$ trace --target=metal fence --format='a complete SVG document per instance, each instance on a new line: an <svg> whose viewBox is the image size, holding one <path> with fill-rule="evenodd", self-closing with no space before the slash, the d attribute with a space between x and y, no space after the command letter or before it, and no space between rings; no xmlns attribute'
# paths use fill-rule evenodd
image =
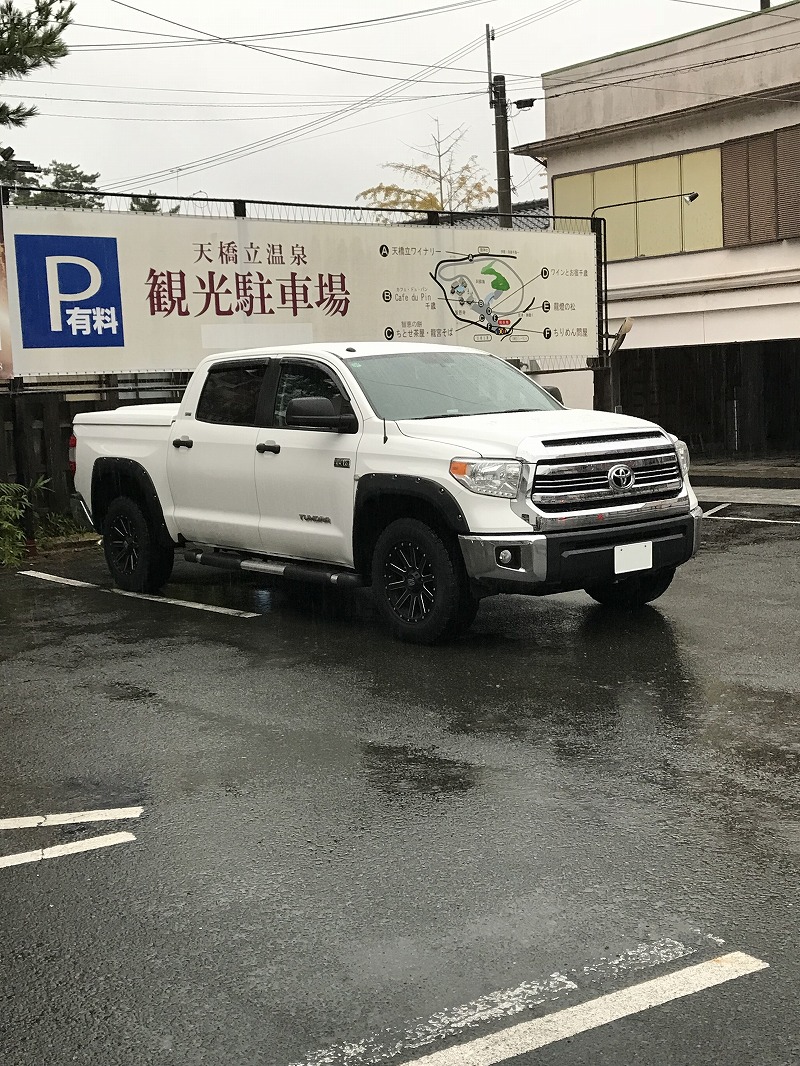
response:
<svg viewBox="0 0 800 1066"><path fill-rule="evenodd" d="M81 210L81 203L88 203L86 210L106 210L116 212L175 214L193 217L226 218L245 218L280 221L359 225L446 226L465 229L510 228L520 230L590 233L597 231L596 220L580 217L554 216L549 213L546 201L530 201L513 208L511 215L500 215L497 208L463 211L416 208L399 208L320 204L262 200L172 196L168 195L133 194L62 188L35 190L11 185L2 187L3 205L42 206L31 202L30 193L42 192L52 200L48 206ZM149 200L155 209L144 207Z"/></svg>

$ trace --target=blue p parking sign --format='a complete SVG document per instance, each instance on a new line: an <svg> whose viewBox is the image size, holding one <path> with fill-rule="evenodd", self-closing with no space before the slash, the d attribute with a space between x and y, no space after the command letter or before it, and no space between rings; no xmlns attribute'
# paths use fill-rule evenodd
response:
<svg viewBox="0 0 800 1066"><path fill-rule="evenodd" d="M117 238L16 234L15 246L23 348L124 347L123 316L120 283Z"/></svg>

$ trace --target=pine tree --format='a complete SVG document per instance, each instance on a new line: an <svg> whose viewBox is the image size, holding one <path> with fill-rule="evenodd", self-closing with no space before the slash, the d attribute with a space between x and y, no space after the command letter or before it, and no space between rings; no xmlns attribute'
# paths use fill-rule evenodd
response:
<svg viewBox="0 0 800 1066"><path fill-rule="evenodd" d="M17 186L13 196L14 205L102 210L104 206L104 198L100 195L90 195L97 190L96 183L100 172L91 174L83 171L76 165L55 161L35 175L21 175L13 180ZM78 190L76 193L52 191L57 189ZM82 191L89 195L81 195Z"/></svg>
<svg viewBox="0 0 800 1066"><path fill-rule="evenodd" d="M135 213L163 213L163 209L160 201L151 191L146 195L134 195L131 197L130 210ZM166 214L173 215L179 214L180 209L180 204L168 210Z"/></svg>
<svg viewBox="0 0 800 1066"><path fill-rule="evenodd" d="M75 5L73 0L35 0L33 10L25 11L18 8L12 0L4 0L0 5L0 79L24 77L44 66L51 67L67 54L68 50L62 35L71 23L71 15ZM19 104L12 106L0 100L0 126L15 128L23 127L37 112L36 107ZM0 181L12 182L14 178L14 163L4 162L0 166Z"/></svg>

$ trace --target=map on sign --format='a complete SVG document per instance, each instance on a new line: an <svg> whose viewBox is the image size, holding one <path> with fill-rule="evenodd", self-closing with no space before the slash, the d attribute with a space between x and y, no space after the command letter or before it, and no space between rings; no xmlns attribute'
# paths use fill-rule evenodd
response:
<svg viewBox="0 0 800 1066"><path fill-rule="evenodd" d="M507 255L470 254L465 256L440 261L431 275L442 291L448 308L454 317L501 337L510 335L525 313L533 307L536 297L532 290L533 280L524 281L515 268L517 256Z"/></svg>

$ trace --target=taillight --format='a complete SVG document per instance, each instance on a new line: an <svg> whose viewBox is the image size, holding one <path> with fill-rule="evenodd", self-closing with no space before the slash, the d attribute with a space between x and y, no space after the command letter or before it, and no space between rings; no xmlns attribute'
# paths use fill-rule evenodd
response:
<svg viewBox="0 0 800 1066"><path fill-rule="evenodd" d="M68 462L70 473L74 475L76 472L76 453L77 439L73 432L69 439L68 450Z"/></svg>

